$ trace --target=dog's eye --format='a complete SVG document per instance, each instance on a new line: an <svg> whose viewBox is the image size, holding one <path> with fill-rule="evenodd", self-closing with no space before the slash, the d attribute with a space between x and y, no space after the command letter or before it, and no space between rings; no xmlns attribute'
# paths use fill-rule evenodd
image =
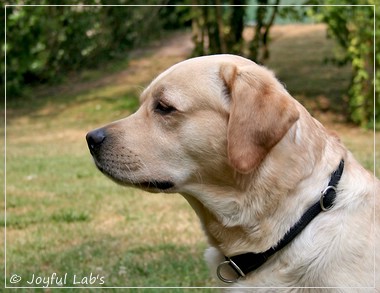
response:
<svg viewBox="0 0 380 293"><path fill-rule="evenodd" d="M154 111L159 114L164 115L170 114L176 110L173 106L168 105L161 101L158 101L156 105L155 106Z"/></svg>

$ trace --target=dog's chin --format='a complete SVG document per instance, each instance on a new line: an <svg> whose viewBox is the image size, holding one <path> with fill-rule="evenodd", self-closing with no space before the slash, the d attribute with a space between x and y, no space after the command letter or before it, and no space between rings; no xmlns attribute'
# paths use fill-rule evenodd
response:
<svg viewBox="0 0 380 293"><path fill-rule="evenodd" d="M131 180L119 174L113 172L109 172L109 170L104 169L101 165L95 162L98 169L105 175L115 182L121 185L125 186L138 188L146 191L154 193L163 192L169 192L174 189L175 185L172 181L166 180L156 180L154 179L138 181Z"/></svg>

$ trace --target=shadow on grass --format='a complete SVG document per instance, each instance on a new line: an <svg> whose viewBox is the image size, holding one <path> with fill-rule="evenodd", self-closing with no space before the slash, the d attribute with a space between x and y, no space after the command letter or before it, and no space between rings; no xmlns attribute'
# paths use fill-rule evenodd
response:
<svg viewBox="0 0 380 293"><path fill-rule="evenodd" d="M333 58L336 45L333 40L326 38L326 27L322 24L301 26L289 25L278 27L274 34L275 36L271 45L271 57L266 65L275 72L279 80L283 83L290 94L299 101L311 112L326 112L328 111L345 116L347 111L345 97L351 78L351 70L349 65L340 67L326 61Z"/></svg>

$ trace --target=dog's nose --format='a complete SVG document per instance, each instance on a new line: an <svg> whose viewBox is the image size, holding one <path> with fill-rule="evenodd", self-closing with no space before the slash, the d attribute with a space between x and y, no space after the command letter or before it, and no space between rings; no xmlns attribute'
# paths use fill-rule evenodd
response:
<svg viewBox="0 0 380 293"><path fill-rule="evenodd" d="M100 147L102 143L105 139L106 138L106 134L104 128L98 128L100 129L96 129L88 133L86 136L87 143L90 150L91 154L96 154L99 150Z"/></svg>

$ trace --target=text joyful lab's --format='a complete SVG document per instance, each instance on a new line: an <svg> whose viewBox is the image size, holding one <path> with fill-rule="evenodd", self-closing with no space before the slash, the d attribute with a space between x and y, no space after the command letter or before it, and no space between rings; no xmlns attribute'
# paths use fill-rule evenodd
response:
<svg viewBox="0 0 380 293"><path fill-rule="evenodd" d="M98 274L91 273L87 276L78 276L75 274L71 276L67 273L60 276L55 273L50 274L52 275L46 276L38 276L33 273L30 279L26 281L28 284L33 285L45 287L50 287L70 285L103 285L105 282L105 277Z"/></svg>

